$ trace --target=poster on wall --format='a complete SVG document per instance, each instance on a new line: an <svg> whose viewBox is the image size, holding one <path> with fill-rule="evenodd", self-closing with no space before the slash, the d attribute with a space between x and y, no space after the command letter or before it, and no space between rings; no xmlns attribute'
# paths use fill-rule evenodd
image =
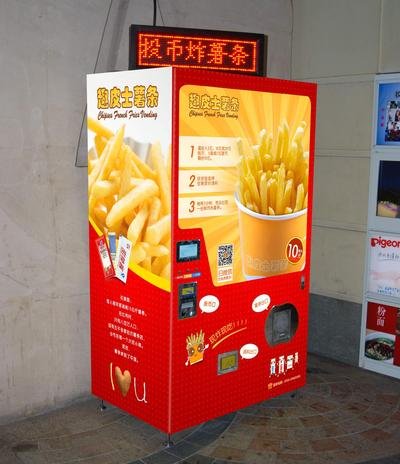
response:
<svg viewBox="0 0 400 464"><path fill-rule="evenodd" d="M400 308L389 305L385 303L379 303L367 301L367 318L365 338L364 355L366 359L374 361L378 364L400 366Z"/></svg>
<svg viewBox="0 0 400 464"><path fill-rule="evenodd" d="M400 237L398 236L377 233L370 237L369 246L369 259L368 282L368 292L391 297L400 297Z"/></svg>
<svg viewBox="0 0 400 464"><path fill-rule="evenodd" d="M378 217L389 218L400 218L400 159L398 160L381 160L379 163L379 167L377 191L376 214Z"/></svg>
<svg viewBox="0 0 400 464"><path fill-rule="evenodd" d="M396 146L400 147L400 77L398 81L384 82L378 84L378 96L376 118L377 116L376 127L376 146Z"/></svg>

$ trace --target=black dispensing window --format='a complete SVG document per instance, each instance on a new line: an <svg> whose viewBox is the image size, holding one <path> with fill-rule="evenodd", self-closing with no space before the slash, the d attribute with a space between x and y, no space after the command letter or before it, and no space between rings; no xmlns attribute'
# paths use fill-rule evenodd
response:
<svg viewBox="0 0 400 464"><path fill-rule="evenodd" d="M266 320L265 333L268 344L272 346L290 341L293 337L298 327L298 313L294 305L286 302L285 304L273 307L270 312Z"/></svg>

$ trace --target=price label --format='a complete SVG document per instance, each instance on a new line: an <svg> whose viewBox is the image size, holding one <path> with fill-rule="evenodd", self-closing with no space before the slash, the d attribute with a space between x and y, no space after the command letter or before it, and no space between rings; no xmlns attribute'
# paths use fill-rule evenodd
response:
<svg viewBox="0 0 400 464"><path fill-rule="evenodd" d="M301 259L303 255L304 251L303 243L301 239L297 238L292 238L294 239L291 239L286 248L286 255L287 259L290 263L294 264L298 263Z"/></svg>

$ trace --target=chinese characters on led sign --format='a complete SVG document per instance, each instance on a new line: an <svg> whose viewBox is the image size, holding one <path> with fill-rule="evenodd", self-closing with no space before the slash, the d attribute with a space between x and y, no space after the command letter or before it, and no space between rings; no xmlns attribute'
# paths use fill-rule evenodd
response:
<svg viewBox="0 0 400 464"><path fill-rule="evenodd" d="M258 75L264 75L264 46L265 36L259 34L237 33L214 31L204 31L189 29L142 26L131 26L130 35L130 69L139 68L165 66L170 66L207 69Z"/></svg>

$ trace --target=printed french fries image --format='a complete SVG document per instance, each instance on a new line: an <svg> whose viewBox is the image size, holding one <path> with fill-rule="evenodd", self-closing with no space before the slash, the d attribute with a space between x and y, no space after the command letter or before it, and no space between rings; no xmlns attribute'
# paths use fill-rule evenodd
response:
<svg viewBox="0 0 400 464"><path fill-rule="evenodd" d="M170 161L164 161L160 143L152 143L147 163L141 159L124 140L124 125L120 127L115 134L96 120L88 117L88 129L95 134L94 145L89 152L88 164L89 176L88 180L89 216L105 236L109 232L115 233L117 237L124 236L133 244L130 262L138 265L150 272L166 279L170 277L170 207L171 197L169 175L165 166Z"/></svg>
<svg viewBox="0 0 400 464"><path fill-rule="evenodd" d="M292 138L289 140L289 128L285 120L278 129L276 141L264 128L259 135L259 144L247 149L247 153L243 153L245 150L242 142L241 147L242 155L238 167L239 174L238 197L241 203L253 212L269 215L282 215L294 213L307 207L308 175L308 153L304 152L302 142L306 126L304 121L298 126Z"/></svg>
<svg viewBox="0 0 400 464"><path fill-rule="evenodd" d="M251 147L245 141L239 140L241 156L238 165L238 184L236 195L239 219L240 242L243 273L247 279L251 279L298 271L303 269L305 260L305 241L307 229L307 215L309 158L308 153L303 148L303 139L307 123L301 122L294 132L292 137L289 137L290 130L285 120L279 127L275 138L264 129L260 132L258 144Z"/></svg>

